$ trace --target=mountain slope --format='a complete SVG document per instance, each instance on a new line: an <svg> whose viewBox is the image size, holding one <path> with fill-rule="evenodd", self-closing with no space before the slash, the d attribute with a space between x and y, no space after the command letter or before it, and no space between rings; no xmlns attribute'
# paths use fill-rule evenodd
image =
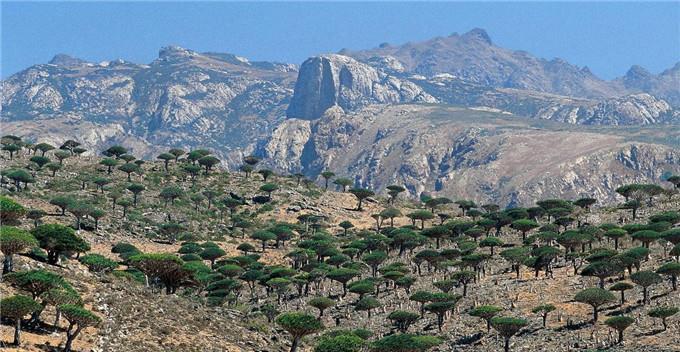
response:
<svg viewBox="0 0 680 352"><path fill-rule="evenodd" d="M354 110L372 104L384 104L404 102L438 102L435 98L424 92L422 88L407 80L399 79L369 65L361 63L349 57L340 55L325 55L309 59L302 64L295 89L296 93L293 97L287 111L287 117L311 118L319 116L329 108L336 105L348 110Z"/></svg>
<svg viewBox="0 0 680 352"><path fill-rule="evenodd" d="M528 119L510 118L503 114L438 106L399 105L387 107L370 107L355 113L345 114L338 108L330 109L321 119L312 121L292 119L282 124L262 151L271 166L281 171L317 175L324 170L332 170L341 175L352 175L357 185L382 191L389 184L404 184L412 197L430 189L452 198L471 198L481 202L497 202L503 205L525 204L532 199L554 197L562 194L570 197L593 196L611 202L614 188L627 182L644 182L660 179L664 173L680 171L680 154L677 143L680 139L680 133L671 131L667 134L649 129L647 137L661 135L663 140L677 142L670 144L641 142L646 138L632 136L629 131L579 128L557 128L554 123L541 124Z"/></svg>
<svg viewBox="0 0 680 352"><path fill-rule="evenodd" d="M252 62L233 54L201 53L177 47L162 48L157 59L147 65L118 61L93 63L59 54L48 64L32 66L2 82L2 132L57 144L74 138L96 153L115 143L124 144L140 157L152 158L172 147L209 148L231 169L239 168L245 155L254 153L282 171L300 171L315 178L326 166L359 177L358 184L381 187L390 182L410 183L413 195L423 187L441 184L441 190L455 186L447 179L461 170L447 169L451 163L467 168L488 164L488 158L501 152L511 153L513 140L526 133L538 133L535 140L549 140L547 132L569 133L550 137L574 142L537 144L533 148L549 149L555 159L572 165L580 156L590 160L600 153L615 153L631 146L618 139L610 139L620 131L615 125L652 126L639 129L643 137L665 127L669 134L680 122L680 111L671 104L677 95L679 65L657 76L635 67L623 78L608 82L561 60L546 61L527 54L495 46L483 30L474 30L468 33L398 46L385 45L369 50L311 57L300 66L269 62ZM531 188L538 180L510 182L511 187L500 187L497 194L486 194L500 180L488 170L471 176L482 181L470 183L468 193L511 202L510 195ZM430 111L450 112L450 105L468 108L456 110L457 122L450 121L433 131L428 122ZM390 129L411 131L396 139L368 140L360 134L368 128ZM462 160L445 148L465 148L454 143L473 140L479 151L468 155ZM579 155L568 154L585 140L605 140ZM666 147L640 137L634 142L648 142L660 160ZM658 179L661 163L653 162L644 177ZM484 114L497 116L505 122L486 128ZM578 177L601 186L606 181L581 172ZM395 152L392 164L374 155ZM361 150L344 155L342 149L354 144L360 146ZM601 125L581 135L582 130L571 125ZM423 143L433 134L443 149ZM604 172L613 173L617 164L603 164ZM548 192L565 191L565 184L544 190ZM571 187L579 192L596 192L580 185ZM470 127L485 132L471 137ZM545 133L531 132L536 123ZM400 111L402 104L409 104L407 114ZM414 158L431 159L426 166ZM505 129L508 123L522 128ZM397 157L414 153L413 159ZM535 122L526 122L522 117L534 118ZM560 123L542 124L542 119Z"/></svg>
<svg viewBox="0 0 680 352"><path fill-rule="evenodd" d="M549 61L537 58L524 51L515 51L495 46L486 32L481 29L474 29L462 35L454 34L447 37L439 37L421 42L410 42L400 46L384 45L374 49L352 52L346 51L342 53L363 60L367 60L373 57L390 56L400 61L408 72L429 76L445 73L449 73L461 79L486 86L525 89L580 97L599 98L622 94L624 91L599 79L585 68L579 68L559 59Z"/></svg>
<svg viewBox="0 0 680 352"><path fill-rule="evenodd" d="M157 59L147 66L118 61L95 64L59 55L48 64L34 66L3 81L3 122L30 121L40 120L49 125L64 121L74 124L92 123L99 129L120 131L114 136L120 140L130 135L143 140L149 145L160 146L180 144L187 146L219 147L228 150L249 147L257 139L267 134L280 121L291 94L297 71L294 65L270 63L251 63L242 58L226 54L202 54L177 47L162 48ZM145 150L137 151L148 156ZM116 141L107 139L108 143Z"/></svg>
<svg viewBox="0 0 680 352"><path fill-rule="evenodd" d="M611 81L600 80L585 68L581 69L560 59L549 61L537 58L523 51L513 51L495 46L485 31L476 29L462 35L454 34L448 37L395 46L384 44L374 49L358 51L341 50L340 55L321 55L309 59L302 64L291 103L287 111L287 117L309 119L319 118L326 109L337 105L345 111L354 111L371 104L435 102L472 107L487 107L509 112L517 115L577 124L631 125L676 122L680 120L680 112L672 107L680 91L680 79L675 68L656 76L639 68L631 70L624 78Z"/></svg>
<svg viewBox="0 0 680 352"><path fill-rule="evenodd" d="M647 92L656 96L662 97L674 106L680 106L680 62L678 62L672 68L668 69L657 75L652 74L645 69L639 66L634 66L622 77L616 80L621 84L630 90Z"/></svg>
<svg viewBox="0 0 680 352"><path fill-rule="evenodd" d="M622 79L607 82L597 77L586 67L580 68L559 58L548 60L536 57L524 51L509 50L494 45L488 34L482 29L477 28L461 35L455 33L447 37L439 37L420 42L411 42L400 45L392 45L385 43L376 48L366 50L352 51L343 49L340 53L365 62L390 62L392 67L401 67L400 71L430 77L440 74L450 74L458 79L483 86L499 88L514 88L582 98L607 98L634 93L645 92L670 101L677 106L680 83L680 62L673 68L657 76L647 72L640 77L633 77L635 72L630 72ZM638 67L634 71L642 69Z"/></svg>

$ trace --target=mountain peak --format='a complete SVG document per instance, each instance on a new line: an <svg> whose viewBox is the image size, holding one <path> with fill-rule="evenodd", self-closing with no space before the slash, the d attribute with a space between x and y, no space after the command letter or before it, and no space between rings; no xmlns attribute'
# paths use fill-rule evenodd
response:
<svg viewBox="0 0 680 352"><path fill-rule="evenodd" d="M159 51L159 58L161 59L168 58L189 57L197 55L197 53L191 50L183 48L179 46L173 45L162 47Z"/></svg>
<svg viewBox="0 0 680 352"><path fill-rule="evenodd" d="M87 63L87 61L77 58L71 56L66 54L56 54L48 63L50 64L62 66L75 66Z"/></svg>
<svg viewBox="0 0 680 352"><path fill-rule="evenodd" d="M468 32L464 34L463 34L462 38L482 41L483 42L490 45L492 44L491 38L485 30L480 28L474 28Z"/></svg>
<svg viewBox="0 0 680 352"><path fill-rule="evenodd" d="M641 66L637 65L633 65L626 73L626 77L631 78L638 78L651 76L651 73Z"/></svg>
<svg viewBox="0 0 680 352"><path fill-rule="evenodd" d="M680 62L677 62L674 66L662 72L661 75L670 75L677 74L679 71L680 73Z"/></svg>

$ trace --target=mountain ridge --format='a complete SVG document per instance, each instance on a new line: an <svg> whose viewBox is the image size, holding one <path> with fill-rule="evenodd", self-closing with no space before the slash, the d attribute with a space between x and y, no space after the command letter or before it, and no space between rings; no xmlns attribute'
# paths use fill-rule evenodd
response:
<svg viewBox="0 0 680 352"><path fill-rule="evenodd" d="M624 77L610 81L599 80L586 67L580 68L559 59L547 60L534 57L527 52L498 48L484 30L474 30L467 33L396 46L388 44L363 51L316 55L299 65L249 60L234 54L209 52L202 53L176 46L162 47L156 59L145 65L118 60L95 63L62 54L56 55L49 63L32 66L2 81L2 122L4 131L37 140L49 130L56 144L68 139L79 139L92 151L100 151L113 144L127 144L139 157L152 158L171 146L212 149L229 169L239 168L245 155L256 154L282 173L304 171L309 177L317 177L327 167L334 167L337 147L352 142L354 147L370 150L381 142L356 139L355 130L375 123L355 122L381 115L375 111L404 105L415 111L411 119L437 106L442 115L455 105L459 114L478 116L481 111L527 123L525 118L553 123L549 129L560 130L573 125L602 126L595 134L606 134L617 125L639 127L641 136L656 135L656 126L680 124L680 111L674 103L680 89L673 89L675 82L680 82L680 63L656 76L641 67L632 67ZM442 165L465 159L448 177L473 170L486 160L485 156L466 157L463 146L455 153L436 162ZM377 166L358 161L351 165L341 165L345 172L365 175L356 184L370 184L381 172ZM460 66L465 60L447 62L446 58L461 48L467 50L468 58L481 58L469 66ZM413 195L428 182L445 182L428 176L417 184L415 177L408 176ZM679 137L665 133L651 142L663 154L665 140ZM452 133L435 135L438 142L448 144L451 139L470 137ZM395 171L402 177L417 167L404 160ZM413 140L428 138L425 129L409 134ZM480 135L477 143L493 143L495 136ZM514 65L499 66L489 52ZM319 124L329 114L337 117L327 127ZM659 162L646 177L659 178ZM566 82L570 95L552 88ZM472 118L465 121L473 126L487 123ZM551 74L564 78L554 82L548 79ZM413 56L407 56L405 47L414 49ZM493 196L507 201L508 193ZM564 160L565 165L575 165L575 160ZM310 121L305 128L297 119ZM520 69L514 76L510 70L516 66ZM446 71L457 64L461 70ZM281 165L281 158L292 158ZM394 52L399 55L374 55ZM339 135L330 138L330 130ZM586 92L582 96L571 91Z"/></svg>

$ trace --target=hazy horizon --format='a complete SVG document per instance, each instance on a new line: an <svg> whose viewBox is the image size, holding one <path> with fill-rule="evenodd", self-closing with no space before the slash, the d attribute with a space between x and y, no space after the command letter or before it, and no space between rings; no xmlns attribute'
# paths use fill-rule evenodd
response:
<svg viewBox="0 0 680 352"><path fill-rule="evenodd" d="M162 46L177 45L201 52L227 52L246 57L254 61L275 61L299 64L308 57L321 53L336 52L343 48L364 49L375 47L384 42L396 44L465 32L477 27L485 29L496 45L515 50L525 50L536 56L549 60L558 57L578 66L588 66L593 73L606 80L621 76L633 65L639 65L654 73L659 73L680 61L680 8L677 3L360 3L227 3L208 2L176 3L143 2L127 3L93 2L86 3L58 2L2 2L2 79L35 64L46 63L56 54L66 54L94 62L118 59L144 64L152 61ZM390 5L390 11L382 10Z"/></svg>

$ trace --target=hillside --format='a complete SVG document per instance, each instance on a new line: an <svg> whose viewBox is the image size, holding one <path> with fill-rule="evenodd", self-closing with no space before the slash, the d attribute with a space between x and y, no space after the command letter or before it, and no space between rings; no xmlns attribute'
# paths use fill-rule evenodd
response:
<svg viewBox="0 0 680 352"><path fill-rule="evenodd" d="M669 280L677 274L680 207L675 176L657 185L627 185L635 181L616 177L592 199L566 193L557 201L539 193L525 194L522 203L506 209L462 193L444 199L432 185L421 202L397 193L394 200L357 187L343 193L342 178L361 179L363 174L338 168L329 178L330 189L301 175L273 174L258 159L246 158L242 173L224 171L207 151L176 152L163 160L141 161L119 147L108 149L107 156L89 156L72 142L52 151L46 144L29 145L6 135L0 161L2 172L2 252L6 259L12 234L23 229L39 239L36 247L28 242L14 254L14 274L4 274L0 289L3 299L36 289L20 280L27 270L40 269L62 276L69 284L46 280L56 291L71 288L82 298L83 308L101 320L76 335L73 351L283 351L292 349L291 321L308 319L298 351L399 351L408 343L416 351L498 351L504 342L498 331L514 331L508 345L512 350L562 350L673 351L680 342L678 315L670 315L664 331L660 320L647 314L655 308L680 306L680 298ZM63 313L54 334L55 304L47 304L37 325L29 322L30 313L24 315L21 351L63 350L68 326ZM497 114L480 113L474 121L487 121L496 129L521 129L529 137L508 142L533 150L542 147L531 141L557 133L552 142L586 137L592 130L554 132L532 130L515 119L502 120ZM574 297L584 289L599 287L600 277L606 289L629 282L625 303L619 305L619 292L604 294L598 321L592 324L593 309ZM624 130L591 138L592 142L629 148L631 135ZM442 115L434 108L426 121L412 120L414 130L430 124L464 123L451 112ZM495 319L490 330L474 309L516 318L516 332L500 319ZM617 333L604 322L618 315L632 317L621 344ZM0 343L9 347L15 329L6 315L8 302L4 301ZM648 165L654 157L641 143L635 153L637 165ZM75 238L62 242L41 233L54 228ZM541 314L531 311L540 304L551 304L544 328ZM345 157L331 157L338 167L353 159L351 147ZM406 129L397 126L383 138L398 138ZM54 264L44 251L58 251ZM50 295L38 294L35 299L46 304ZM309 319L284 314L292 312L310 314ZM663 139L662 132L637 137ZM327 145L344 143L342 133ZM361 134L372 139L370 123ZM648 302L643 302L643 286L648 288ZM498 175L509 175L509 170L498 169ZM444 128L434 126L427 136Z"/></svg>
<svg viewBox="0 0 680 352"><path fill-rule="evenodd" d="M443 74L448 74L460 80L483 86L498 88L511 88L583 98L605 98L639 92L646 92L677 105L678 84L680 84L677 65L657 75L652 74L639 66L634 66L621 78L611 81L602 80L596 76L586 67L579 67L559 58L555 58L550 60L536 57L526 51L503 48L495 45L485 29L475 28L463 34L454 33L445 37L438 37L423 41L398 44L383 43L378 47L365 50L351 50L343 49L340 53L368 63L383 63L383 66L394 71L432 77Z"/></svg>
<svg viewBox="0 0 680 352"><path fill-rule="evenodd" d="M261 152L266 164L278 171L289 173L301 172L307 175L319 175L325 168L353 177L353 184L379 190L393 183L404 185L411 196L418 196L423 192L435 192L439 195L454 198L470 198L480 202L494 202L502 205L528 206L537 198L594 196L606 203L616 200L614 189L624 183L655 182L665 174L680 172L680 156L678 152L680 132L663 128L648 128L580 127L516 117L486 109L465 109L435 105L404 104L366 108L355 113L345 113L338 109L329 109L322 118L315 120L289 119L277 128Z"/></svg>
<svg viewBox="0 0 680 352"><path fill-rule="evenodd" d="M28 131L19 134L28 136L29 130L36 139L40 133L66 139L76 138L91 148L102 149L106 143L127 143L141 156L150 157L163 148L179 144L188 147L208 146L219 149L224 158L231 156L239 160L258 139L267 134L283 119L283 112L290 97L297 72L296 65L261 62L251 62L235 55L198 52L174 46L160 49L158 58L148 65L136 64L118 60L108 62L94 63L59 55L47 64L33 66L2 81L2 129Z"/></svg>
<svg viewBox="0 0 680 352"><path fill-rule="evenodd" d="M517 117L556 121L569 124L615 126L677 125L680 120L678 97L680 83L677 66L656 75L634 66L623 78L612 81L601 80L588 71L558 59L545 60L526 53L496 46L483 30L402 45L384 45L374 49L322 54L310 58L300 65L283 63L250 61L234 54L195 51L175 46L161 48L157 59L149 63L131 63L120 59L95 63L61 54L45 64L34 65L2 81L2 99L0 119L4 131L33 139L54 138L53 143L74 138L94 151L101 151L116 143L125 144L141 157L150 158L173 146L213 149L228 168L235 170L244 156L263 151L262 146L270 141L272 132L289 118L312 120L320 118L329 108L340 107L347 113L355 113L365 108L406 103L450 105L507 112Z"/></svg>

